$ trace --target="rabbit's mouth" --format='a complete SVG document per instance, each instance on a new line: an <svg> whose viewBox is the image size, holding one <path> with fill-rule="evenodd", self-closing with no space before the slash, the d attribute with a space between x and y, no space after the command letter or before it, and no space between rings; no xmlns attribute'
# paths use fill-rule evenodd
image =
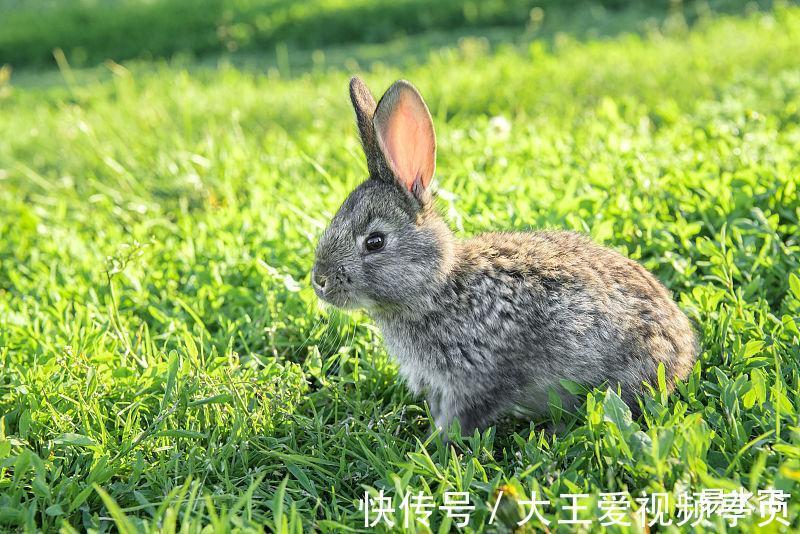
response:
<svg viewBox="0 0 800 534"><path fill-rule="evenodd" d="M321 300L338 308L345 309L351 309L361 307L359 303L350 290L351 279L349 275L343 267L331 269L324 265L317 263L312 270L311 277L312 284L316 294Z"/></svg>
<svg viewBox="0 0 800 534"><path fill-rule="evenodd" d="M319 283L319 279L315 279L312 275L312 284L317 297L324 303L343 310L352 310L356 309L369 308L369 299L364 299L355 294L344 285L339 283L333 284L329 282L323 285Z"/></svg>
<svg viewBox="0 0 800 534"><path fill-rule="evenodd" d="M332 279L331 281L315 272L312 275L312 284L317 297L321 300L326 303L342 309L352 308L352 299L350 294L341 284L335 283Z"/></svg>
<svg viewBox="0 0 800 534"><path fill-rule="evenodd" d="M323 301L338 308L346 309L349 300L349 296L346 291L336 290L332 291L320 290L315 287L315 291L318 297Z"/></svg>
<svg viewBox="0 0 800 534"><path fill-rule="evenodd" d="M368 307L358 299L352 297L354 296L347 291L341 290L331 291L325 292L321 292L315 289L319 299L328 304L343 310L352 310Z"/></svg>

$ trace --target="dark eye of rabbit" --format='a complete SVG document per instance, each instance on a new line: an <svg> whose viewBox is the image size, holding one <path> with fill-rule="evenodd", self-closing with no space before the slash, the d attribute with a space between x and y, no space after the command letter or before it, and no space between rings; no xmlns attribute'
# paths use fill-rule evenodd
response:
<svg viewBox="0 0 800 534"><path fill-rule="evenodd" d="M366 238L365 243L365 247L367 251L374 252L380 250L384 247L385 241L385 236L380 233L372 233Z"/></svg>

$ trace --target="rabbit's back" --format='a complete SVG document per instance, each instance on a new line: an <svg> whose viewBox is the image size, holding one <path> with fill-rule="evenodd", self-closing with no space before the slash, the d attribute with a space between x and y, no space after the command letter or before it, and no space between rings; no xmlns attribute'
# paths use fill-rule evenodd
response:
<svg viewBox="0 0 800 534"><path fill-rule="evenodd" d="M545 327L560 337L552 336L554 344L569 337L584 349L575 347L575 352L604 357L608 363L624 369L636 360L643 360L646 368L663 361L668 381L675 376L684 379L691 369L697 349L694 333L688 319L675 303L666 289L654 276L639 264L610 249L600 246L581 234L563 231L539 231L524 233L496 233L484 234L465 242L459 264L461 272L453 275L469 278L479 286L489 285L478 280L481 275L496 282L498 287L514 288L514 299L522 316L534 322L531 326ZM527 306L533 309L526 313Z"/></svg>

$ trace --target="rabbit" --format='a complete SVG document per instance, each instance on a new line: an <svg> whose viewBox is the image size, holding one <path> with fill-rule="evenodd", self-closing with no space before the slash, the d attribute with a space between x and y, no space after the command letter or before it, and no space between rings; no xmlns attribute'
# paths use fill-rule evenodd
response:
<svg viewBox="0 0 800 534"><path fill-rule="evenodd" d="M414 395L425 394L435 426L446 433L456 419L464 436L485 428L507 414L546 415L550 390L562 397L564 408L577 407L578 398L564 389L562 379L593 387L615 387L636 414L637 396L656 380L659 364L664 364L669 389L690 373L698 350L694 329L662 284L639 264L577 233L566 231L496 232L458 240L435 208L430 185L435 171L436 143L432 117L418 90L405 79L393 83L377 104L363 81L354 76L350 82L350 95L370 176L349 194L319 240L310 280L319 299L341 309L364 309L380 329L389 354L397 361L400 373Z"/></svg>

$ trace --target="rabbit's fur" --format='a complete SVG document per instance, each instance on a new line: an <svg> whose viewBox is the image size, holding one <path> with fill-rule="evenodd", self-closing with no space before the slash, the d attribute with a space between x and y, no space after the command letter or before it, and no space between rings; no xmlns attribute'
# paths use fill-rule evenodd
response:
<svg viewBox="0 0 800 534"><path fill-rule="evenodd" d="M362 81L354 77L349 88L371 176L348 196L319 241L312 278L318 297L340 308L364 308L381 329L390 354L397 360L401 373L414 394L425 393L436 425L446 430L455 418L465 434L489 425L505 412L546 413L550 389L560 395L567 407L576 401L561 387L562 378L588 386L619 386L624 400L635 409L645 383L655 383L659 362L664 364L669 387L689 374L698 350L690 322L671 299L665 288L640 265L573 232L488 233L466 240L457 240L434 208L429 188L435 165L435 141L430 114L417 90L406 81L396 81L377 105ZM366 240L382 235L383 248L370 252Z"/></svg>

